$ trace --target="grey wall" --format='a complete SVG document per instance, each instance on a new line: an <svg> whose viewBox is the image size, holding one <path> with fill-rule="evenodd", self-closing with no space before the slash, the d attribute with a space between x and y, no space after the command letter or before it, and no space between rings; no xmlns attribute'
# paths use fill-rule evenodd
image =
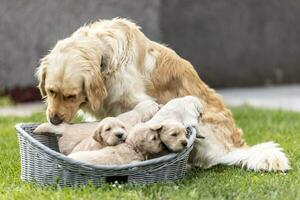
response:
<svg viewBox="0 0 300 200"><path fill-rule="evenodd" d="M199 73L209 85L222 87L227 86L262 85L268 84L300 82L300 0L290 0L286 1L278 0L212 0L174 0L170 1L162 1L161 20L162 40L177 51L181 55L189 60L196 66Z"/></svg>
<svg viewBox="0 0 300 200"><path fill-rule="evenodd" d="M56 41L66 37L85 23L96 20L100 18L111 18L119 16L134 19L137 23L141 25L146 35L155 40L160 40L159 19L159 14L160 0L154 0L149 1L145 0L25 0L0 0L0 86L10 87L18 85L24 86L30 84L35 84L35 78L33 77L34 69L38 66L39 58L55 45Z"/></svg>
<svg viewBox="0 0 300 200"><path fill-rule="evenodd" d="M181 55L191 61L197 69L202 78L211 85L219 87L228 86L237 86L300 82L300 0L242 0L119 0L0 0L0 86L11 87L18 85L24 86L36 83L33 74L39 60L48 50L52 48L58 39L65 38L84 23L101 18L112 18L118 16L131 18L141 25L145 33L152 39L169 44L173 48Z"/></svg>

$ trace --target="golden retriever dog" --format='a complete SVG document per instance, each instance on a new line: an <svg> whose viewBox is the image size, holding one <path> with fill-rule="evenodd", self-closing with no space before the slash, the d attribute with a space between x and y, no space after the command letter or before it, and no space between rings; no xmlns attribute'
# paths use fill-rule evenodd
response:
<svg viewBox="0 0 300 200"><path fill-rule="evenodd" d="M85 123L77 124L70 124L64 123L57 125L53 125L49 123L44 123L38 126L34 131L35 134L49 133L53 133L59 136L58 142L59 150L63 154L67 155L74 152L92 150L97 150L103 148L107 146L114 146L123 142L124 142L127 136L127 131L125 126L123 122L116 118L111 117L107 117L100 122Z"/></svg>
<svg viewBox="0 0 300 200"><path fill-rule="evenodd" d="M97 165L98 164L107 164L105 165L114 164L128 164L134 162L146 160L150 155L158 153L163 150L163 146L161 141L156 130L149 128L144 124L140 123L133 127L129 133L126 139L125 143L120 144L115 146L106 147L100 150L92 151L84 151L73 153L71 153L68 157L85 162L91 164Z"/></svg>
<svg viewBox="0 0 300 200"><path fill-rule="evenodd" d="M91 117L99 119L109 115L115 116L131 109L140 102L146 100L154 100L160 104L165 104L171 99L188 95L197 97L203 105L202 134L206 136L206 140L196 140L192 161L194 166L206 168L219 164L240 165L250 170L260 171L285 171L290 169L288 159L276 143L265 143L252 147L247 146L243 139L243 132L236 125L231 112L225 106L221 97L201 80L190 62L182 58L174 50L147 38L136 24L126 19L115 18L111 20L100 20L82 27L77 30L68 38L58 41L54 48L43 58L37 72L40 90L47 103L47 116L49 121L54 124L59 124L63 122L70 122L78 110L82 110Z"/></svg>

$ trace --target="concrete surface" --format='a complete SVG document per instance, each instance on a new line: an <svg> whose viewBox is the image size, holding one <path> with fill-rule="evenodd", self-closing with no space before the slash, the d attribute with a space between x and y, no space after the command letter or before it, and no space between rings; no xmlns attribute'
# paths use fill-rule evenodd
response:
<svg viewBox="0 0 300 200"><path fill-rule="evenodd" d="M289 85L285 86L266 87L248 88L241 88L221 89L216 91L223 97L226 105L234 107L246 104L252 106L262 108L278 109L294 111L300 111L300 85ZM15 106L5 107L0 108L0 116L9 116L13 115L20 116L27 116L35 112L43 111L44 105L41 103L32 103L28 104L23 104Z"/></svg>
<svg viewBox="0 0 300 200"><path fill-rule="evenodd" d="M264 108L277 109L287 110L294 111L300 111L300 85L286 85L288 86L265 87L239 88L235 88L218 90L218 93L222 96L224 100L226 105L231 106L238 106L246 104L251 106Z"/></svg>
<svg viewBox="0 0 300 200"><path fill-rule="evenodd" d="M36 102L32 103L28 103L20 104L14 106L10 106L0 107L0 116L29 116L34 113L43 111L45 106L40 102Z"/></svg>

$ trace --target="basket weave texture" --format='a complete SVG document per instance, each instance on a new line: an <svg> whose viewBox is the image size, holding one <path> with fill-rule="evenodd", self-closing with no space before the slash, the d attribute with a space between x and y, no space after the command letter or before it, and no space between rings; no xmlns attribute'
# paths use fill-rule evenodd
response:
<svg viewBox="0 0 300 200"><path fill-rule="evenodd" d="M172 153L158 158L132 164L116 165L92 165L77 161L59 153L58 148L57 137L52 134L45 134L41 135L33 134L33 131L39 124L17 124L16 127L19 142L21 161L21 180L36 183L42 185L74 186L92 184L97 187L98 187L105 183L113 183L117 181L120 183L126 183L143 184L161 182L171 182L182 179L185 176L187 163L189 154L193 147L193 143L196 136L196 130L192 127L187 127L188 137L188 144L186 149L178 153Z"/></svg>

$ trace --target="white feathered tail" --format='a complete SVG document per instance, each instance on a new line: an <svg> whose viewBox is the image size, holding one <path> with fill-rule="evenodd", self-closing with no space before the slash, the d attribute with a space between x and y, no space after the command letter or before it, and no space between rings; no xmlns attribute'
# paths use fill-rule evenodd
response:
<svg viewBox="0 0 300 200"><path fill-rule="evenodd" d="M248 147L243 148L239 149L235 149L224 156L220 158L220 164L233 165L240 165L245 168L249 170L260 171L281 171L283 172L291 169L288 159L282 149L279 145L273 142L267 142Z"/></svg>

